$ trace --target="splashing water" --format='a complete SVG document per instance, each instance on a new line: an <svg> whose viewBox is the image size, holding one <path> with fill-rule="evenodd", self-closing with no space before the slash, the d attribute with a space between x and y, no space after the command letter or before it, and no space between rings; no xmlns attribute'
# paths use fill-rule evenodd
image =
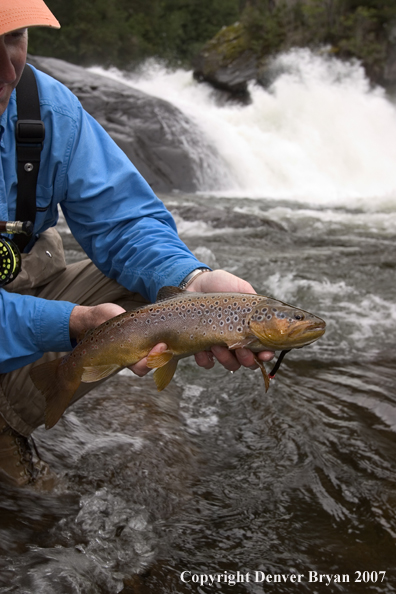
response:
<svg viewBox="0 0 396 594"><path fill-rule="evenodd" d="M193 80L192 73L180 70L170 72L155 62L149 62L129 78L114 69L104 74L120 79L143 91L166 99L174 104L199 125L227 164L229 178L226 182L226 194L237 197L289 199L322 205L345 206L358 207L370 210L380 207L394 210L396 206L396 110L381 88L371 88L359 63L347 63L305 50L295 50L274 59L270 69L274 74L274 79L268 90L256 85L250 85L252 103L247 106L220 103L218 92ZM95 68L96 73L104 70Z"/></svg>

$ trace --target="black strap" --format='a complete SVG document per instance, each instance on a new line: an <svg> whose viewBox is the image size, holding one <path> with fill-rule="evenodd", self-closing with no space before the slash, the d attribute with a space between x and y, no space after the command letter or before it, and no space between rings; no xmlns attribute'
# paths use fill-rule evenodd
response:
<svg viewBox="0 0 396 594"><path fill-rule="evenodd" d="M16 89L17 95L17 106L18 118L16 127L17 174L18 180L16 220L34 222L36 217L36 187L45 132L44 124L41 119L39 98L36 79L32 69L27 64ZM23 235L15 235L13 240L22 251L30 241L30 237Z"/></svg>

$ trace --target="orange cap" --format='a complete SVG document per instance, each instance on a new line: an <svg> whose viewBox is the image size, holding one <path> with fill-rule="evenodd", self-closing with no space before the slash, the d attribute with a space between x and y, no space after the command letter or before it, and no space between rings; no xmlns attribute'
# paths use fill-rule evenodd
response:
<svg viewBox="0 0 396 594"><path fill-rule="evenodd" d="M16 30L28 27L39 26L45 26L49 27L60 28L60 24L42 0L0 0L0 35Z"/></svg>

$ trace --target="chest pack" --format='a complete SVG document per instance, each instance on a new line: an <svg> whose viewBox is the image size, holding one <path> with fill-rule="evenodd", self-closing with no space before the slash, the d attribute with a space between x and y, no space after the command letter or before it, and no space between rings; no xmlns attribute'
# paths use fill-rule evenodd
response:
<svg viewBox="0 0 396 594"><path fill-rule="evenodd" d="M0 235L0 288L15 279L21 268L21 258L20 254L29 242L36 216L36 189L40 163L41 153L45 136L45 130L44 123L41 119L39 97L36 79L33 71L27 64L16 89L17 101L17 113L18 117L15 129L18 185L17 192L16 221L0 221L0 232L5 232L14 235L13 240Z"/></svg>

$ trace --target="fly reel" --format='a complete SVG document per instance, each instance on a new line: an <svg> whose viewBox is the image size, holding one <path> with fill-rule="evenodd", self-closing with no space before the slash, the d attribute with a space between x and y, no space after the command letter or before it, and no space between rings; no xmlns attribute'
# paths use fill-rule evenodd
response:
<svg viewBox="0 0 396 594"><path fill-rule="evenodd" d="M0 287L2 287L14 280L21 270L21 256L18 246L11 240L4 236L0 236Z"/></svg>
<svg viewBox="0 0 396 594"><path fill-rule="evenodd" d="M19 273L21 269L21 254L19 248L12 240L5 236L0 235L0 287L2 287L13 281ZM32 235L33 226L32 223L28 221L24 222L14 221L0 221L0 231L12 234L19 234Z"/></svg>

